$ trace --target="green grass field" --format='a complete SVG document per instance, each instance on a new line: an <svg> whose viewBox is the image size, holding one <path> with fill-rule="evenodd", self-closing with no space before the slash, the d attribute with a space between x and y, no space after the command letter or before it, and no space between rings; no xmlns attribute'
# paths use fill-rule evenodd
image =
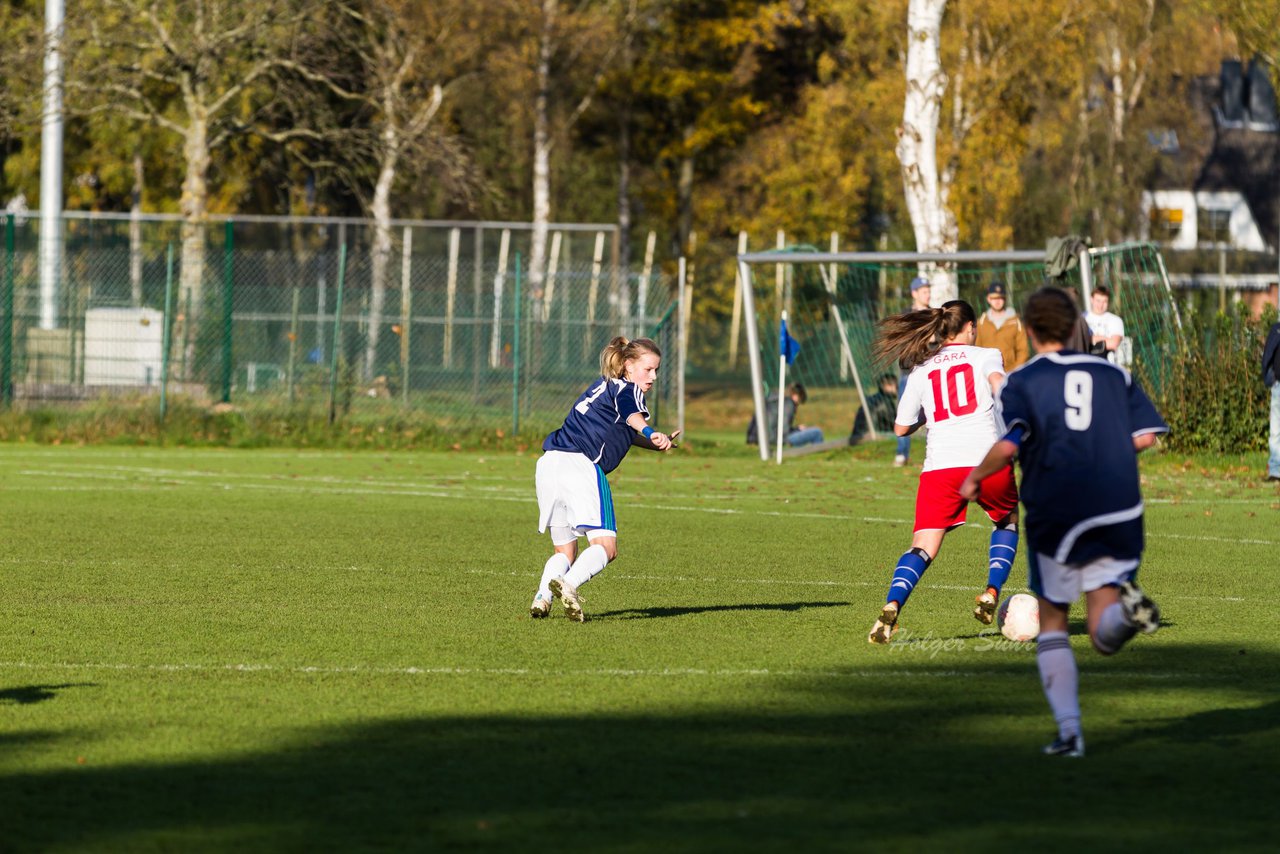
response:
<svg viewBox="0 0 1280 854"><path fill-rule="evenodd" d="M795 459L780 467L732 456L632 454L612 479L620 526L620 558L584 590L589 623L529 620L527 608L550 545L535 533L534 455L185 450L0 445L4 550L0 562L0 851L482 849L681 851L732 850L1274 850L1274 814L1259 790L1280 765L1279 495L1249 467L1155 456L1144 459L1149 545L1141 580L1165 611L1165 626L1109 660L1092 653L1079 621L1074 626L1089 755L1081 761L1039 756L1053 729L1030 646L995 640L969 614L985 575L986 524L955 531L904 613L899 639L887 649L865 643L895 560L909 543L916 472L889 467L883 446Z"/></svg>

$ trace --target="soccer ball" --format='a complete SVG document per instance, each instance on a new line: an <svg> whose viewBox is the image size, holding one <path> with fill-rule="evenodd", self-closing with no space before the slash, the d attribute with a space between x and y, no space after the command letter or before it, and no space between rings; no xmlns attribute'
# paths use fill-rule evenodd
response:
<svg viewBox="0 0 1280 854"><path fill-rule="evenodd" d="M1024 593L1019 593L1005 599L1001 604L997 613L997 623L1002 634L1010 640L1017 642L1027 642L1033 640L1038 636L1040 628L1038 601L1035 597Z"/></svg>

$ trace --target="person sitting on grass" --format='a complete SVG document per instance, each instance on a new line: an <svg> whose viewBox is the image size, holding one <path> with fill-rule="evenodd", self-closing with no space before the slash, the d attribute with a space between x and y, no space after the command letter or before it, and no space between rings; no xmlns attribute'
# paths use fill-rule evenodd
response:
<svg viewBox="0 0 1280 854"><path fill-rule="evenodd" d="M855 445L865 440L869 433L867 412L871 414L871 422L877 431L892 433L898 398L898 382L893 374L885 374L880 377L879 391L867 398L867 406L856 414L849 440L850 445Z"/></svg>
<svg viewBox="0 0 1280 854"><path fill-rule="evenodd" d="M804 385L798 382L789 385L787 397L783 400L784 443L792 447L823 442L823 434L820 428L795 423L798 406L807 401L807 393ZM778 395L770 392L765 401L765 429L766 439L770 446L776 441L778 410ZM756 420L754 414L747 428L746 440L748 444L757 444L758 440Z"/></svg>

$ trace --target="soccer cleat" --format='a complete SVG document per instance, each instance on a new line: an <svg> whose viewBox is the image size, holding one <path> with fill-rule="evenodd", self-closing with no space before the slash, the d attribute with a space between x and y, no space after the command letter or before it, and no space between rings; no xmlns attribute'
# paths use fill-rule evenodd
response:
<svg viewBox="0 0 1280 854"><path fill-rule="evenodd" d="M1154 633L1159 628L1160 618L1159 606L1151 599L1132 581L1126 581L1119 586L1119 597L1126 619L1142 633L1149 634Z"/></svg>
<svg viewBox="0 0 1280 854"><path fill-rule="evenodd" d="M537 619L549 617L553 597L544 595L541 591L536 593L530 608L530 618Z"/></svg>
<svg viewBox="0 0 1280 854"><path fill-rule="evenodd" d="M568 584L564 576L559 576L548 582L553 596L559 596L562 600L566 617L575 622L585 622L585 617L581 605L581 599L576 588Z"/></svg>
<svg viewBox="0 0 1280 854"><path fill-rule="evenodd" d="M998 601L997 595L991 587L976 597L976 606L973 612L975 618L984 625L990 625L994 622Z"/></svg>
<svg viewBox="0 0 1280 854"><path fill-rule="evenodd" d="M879 616L868 635L868 643L881 645L888 644L897 630L897 622L899 607L897 602L890 602L882 608Z"/></svg>
<svg viewBox="0 0 1280 854"><path fill-rule="evenodd" d="M1075 735L1064 738L1060 736L1051 744L1044 746L1042 752L1046 755L1077 758L1085 756L1085 745L1082 735Z"/></svg>

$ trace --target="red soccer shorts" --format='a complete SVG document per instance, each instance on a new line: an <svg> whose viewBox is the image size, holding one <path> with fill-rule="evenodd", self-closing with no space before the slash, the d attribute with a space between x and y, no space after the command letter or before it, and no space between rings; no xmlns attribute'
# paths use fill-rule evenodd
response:
<svg viewBox="0 0 1280 854"><path fill-rule="evenodd" d="M968 503L957 491L973 467L958 467L921 472L918 487L914 531L943 529L949 530L965 523ZM1017 507L1018 497L1012 466L1008 466L983 481L976 501L993 522L1002 519Z"/></svg>

